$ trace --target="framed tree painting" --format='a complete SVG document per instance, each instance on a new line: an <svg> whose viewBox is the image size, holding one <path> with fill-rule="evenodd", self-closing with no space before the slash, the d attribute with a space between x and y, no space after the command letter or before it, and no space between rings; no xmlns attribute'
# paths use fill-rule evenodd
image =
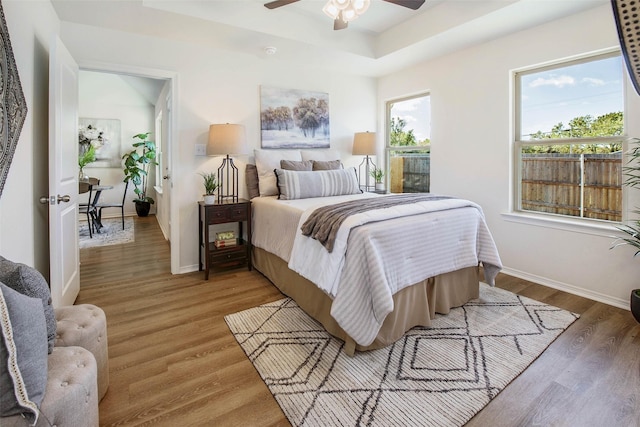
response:
<svg viewBox="0 0 640 427"><path fill-rule="evenodd" d="M261 148L330 148L330 141L329 97L328 93L269 87L261 87Z"/></svg>
<svg viewBox="0 0 640 427"><path fill-rule="evenodd" d="M1 2L0 5L0 76L1 82L0 99L2 124L0 128L0 196L1 196L12 160L27 113L27 105L22 89L10 41L9 34Z"/></svg>

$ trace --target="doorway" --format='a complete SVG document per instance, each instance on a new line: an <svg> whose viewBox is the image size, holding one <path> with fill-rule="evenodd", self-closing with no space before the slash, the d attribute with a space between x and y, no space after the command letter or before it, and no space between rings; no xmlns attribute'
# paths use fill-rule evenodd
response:
<svg viewBox="0 0 640 427"><path fill-rule="evenodd" d="M159 159L162 164L162 168L150 168L149 189L156 189L154 196L156 200L154 213L166 239L171 242L171 271L176 272L178 263L177 238L171 235L178 230L172 230L170 225L172 211L170 193L171 189L172 149L174 118L172 114L176 76L172 73L154 70L142 70L116 65L112 66L84 64L80 61L79 98L79 108L78 113L79 123L83 123L83 119L106 119L117 121L120 127L120 136L111 142L119 147L114 149L119 157L132 149L133 135L150 132L158 145ZM102 183L113 185L113 189L102 194L101 202L105 203L121 201L125 190L124 175L121 164L96 162L94 166L89 165L86 169L89 175L99 177ZM134 191L130 184L125 197L125 216L135 216ZM111 210L111 216L121 213Z"/></svg>

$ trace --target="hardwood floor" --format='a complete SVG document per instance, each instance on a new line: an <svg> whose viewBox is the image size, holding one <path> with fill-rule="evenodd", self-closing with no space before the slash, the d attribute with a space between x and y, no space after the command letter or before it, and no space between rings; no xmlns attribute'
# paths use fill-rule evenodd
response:
<svg viewBox="0 0 640 427"><path fill-rule="evenodd" d="M208 282L204 280L202 272L179 275L170 275L169 244L165 241L154 217L135 218L135 243L81 250L81 290L77 303L91 303L102 307L107 314L110 369L110 387L100 406L100 424L104 426L288 426L288 422L274 399L228 329L223 316L282 298L280 292L258 272L243 269L224 274L213 274ZM498 287L578 313L582 316L550 346L539 358L469 422L470 426L640 426L640 326L627 311L501 274L497 281Z"/></svg>

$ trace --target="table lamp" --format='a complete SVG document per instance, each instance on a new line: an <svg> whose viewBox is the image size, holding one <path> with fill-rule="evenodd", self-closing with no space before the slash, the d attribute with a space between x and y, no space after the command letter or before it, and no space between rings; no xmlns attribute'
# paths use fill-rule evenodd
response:
<svg viewBox="0 0 640 427"><path fill-rule="evenodd" d="M372 132L366 132L359 132L354 134L354 139L352 153L354 155L364 155L365 159L361 163L358 168L358 181L362 187L361 180L362 182L362 168L364 165L365 173L364 191L368 191L375 188L375 185L369 185L370 171L376 168L376 166L368 156L376 154L376 134Z"/></svg>
<svg viewBox="0 0 640 427"><path fill-rule="evenodd" d="M243 125L226 123L228 124L214 124L210 125L208 142L206 152L208 156L225 155L221 165L218 169L217 173L218 181L218 201L221 202L225 199L229 199L234 202L238 202L238 170L229 154L246 154L246 144L245 129Z"/></svg>

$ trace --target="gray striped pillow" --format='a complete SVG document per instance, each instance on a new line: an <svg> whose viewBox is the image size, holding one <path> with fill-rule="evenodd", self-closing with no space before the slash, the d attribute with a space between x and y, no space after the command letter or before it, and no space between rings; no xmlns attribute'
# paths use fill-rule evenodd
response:
<svg viewBox="0 0 640 427"><path fill-rule="evenodd" d="M277 180L277 185L279 192L279 199L287 200L355 194L361 193L354 166L346 169L315 171L292 171L280 169L275 169L275 173Z"/></svg>

